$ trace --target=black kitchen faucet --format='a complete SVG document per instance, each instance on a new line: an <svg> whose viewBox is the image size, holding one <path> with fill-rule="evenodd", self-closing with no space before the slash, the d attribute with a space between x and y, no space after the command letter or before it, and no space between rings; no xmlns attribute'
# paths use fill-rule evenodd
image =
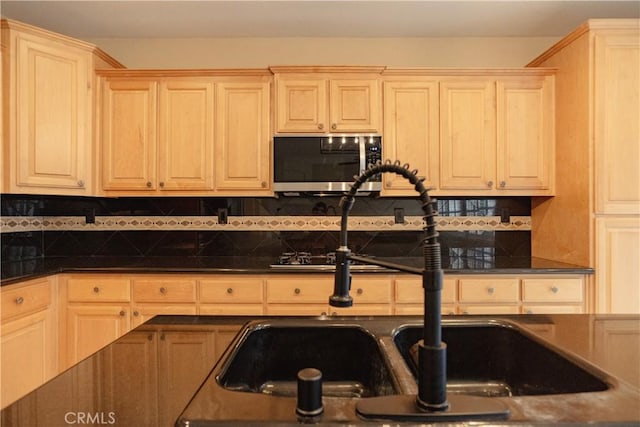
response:
<svg viewBox="0 0 640 427"><path fill-rule="evenodd" d="M509 418L509 409L500 402L484 397L464 395L452 395L448 400L446 390L447 381L446 370L446 344L441 341L441 294L443 279L440 246L437 240L438 234L436 230L434 200L429 196L422 179L417 177L418 170L409 171L409 165L388 161L371 165L359 175L340 201L341 213L340 247L336 251L336 263L334 293L329 299L330 305L338 307L350 307L353 301L349 293L351 286L351 277L349 269L350 259L358 262L392 268L400 271L421 275L424 292L424 313L423 336L418 345L418 393L416 397L408 395L398 395L374 397L360 400L356 408L359 415L364 418L403 421L441 421L504 419ZM420 269L370 258L352 255L347 244L347 233L348 215L355 201L355 195L359 187L370 178L381 173L394 173L402 176L411 182L418 193L424 216L425 223L423 244L424 267Z"/></svg>

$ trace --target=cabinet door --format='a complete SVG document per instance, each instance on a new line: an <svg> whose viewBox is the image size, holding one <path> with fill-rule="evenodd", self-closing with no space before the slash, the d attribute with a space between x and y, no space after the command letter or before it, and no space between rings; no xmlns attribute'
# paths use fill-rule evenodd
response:
<svg viewBox="0 0 640 427"><path fill-rule="evenodd" d="M492 190L495 186L496 137L495 132L495 85L493 81L460 81L456 82L440 82L440 150L441 154L440 177L440 188L448 190Z"/></svg>
<svg viewBox="0 0 640 427"><path fill-rule="evenodd" d="M213 131L214 111L214 85L212 81L195 81L175 79L170 79L160 84L159 106L158 165L158 185L161 190L213 190L213 153L214 135Z"/></svg>
<svg viewBox="0 0 640 427"><path fill-rule="evenodd" d="M640 387L640 365L637 360L640 360L640 322L635 318L627 318L621 316L617 318L603 318L594 320L594 339L596 343L594 347L600 351L594 355L598 364L611 373L627 381L636 387Z"/></svg>
<svg viewBox="0 0 640 427"><path fill-rule="evenodd" d="M328 84L326 79L283 79L276 76L276 122L276 132L287 133L315 133L329 131L328 119L327 88Z"/></svg>
<svg viewBox="0 0 640 427"><path fill-rule="evenodd" d="M102 166L102 189L107 190L153 190L157 189L156 176L156 157L157 83L153 81L139 80L114 80L103 81L102 102L101 158Z"/></svg>
<svg viewBox="0 0 640 427"><path fill-rule="evenodd" d="M640 214L640 122L639 118L640 104L640 73L637 68L640 61L640 38L637 30L634 34L619 35L601 34L595 35L595 91L594 114L596 162L595 161L596 204L595 208L597 213L612 214Z"/></svg>
<svg viewBox="0 0 640 427"><path fill-rule="evenodd" d="M434 81L425 81L421 82L384 82L384 119L383 158L394 160L399 160L403 163L409 163L412 170L417 168L419 177L425 177L425 187L437 187L439 158L438 97L438 84ZM415 195L414 187L407 180L396 174L385 174L383 188L383 195Z"/></svg>
<svg viewBox="0 0 640 427"><path fill-rule="evenodd" d="M41 385L56 374L56 336L54 330L54 323L50 316L49 312L45 310L2 324L1 347L1 368L0 407L3 408Z"/></svg>
<svg viewBox="0 0 640 427"><path fill-rule="evenodd" d="M130 329L129 306L112 304L107 305L87 304L85 305L68 305L67 310L67 323L66 328L68 348L67 356L69 365L76 363L123 335Z"/></svg>
<svg viewBox="0 0 640 427"><path fill-rule="evenodd" d="M553 78L537 78L533 80L497 81L497 189L502 190L550 190L553 176L554 118Z"/></svg>
<svg viewBox="0 0 640 427"><path fill-rule="evenodd" d="M211 332L198 333L194 332L167 331L160 333L159 346L159 386L158 391L159 413L159 425L166 426L173 425L176 420L206 376L211 370L217 361L215 344L216 340L216 334Z"/></svg>
<svg viewBox="0 0 640 427"><path fill-rule="evenodd" d="M96 373L100 381L95 382L99 387L101 406L104 410L104 417L107 421L110 413L119 425L170 425L168 424L158 424L158 403L157 399L158 381L158 365L157 334L145 331L131 333L122 339L108 347L105 351L100 353L100 369ZM123 399L122 396L136 396L129 399Z"/></svg>
<svg viewBox="0 0 640 427"><path fill-rule="evenodd" d="M640 260L640 218L613 218L596 218L596 221L596 311L602 313L640 313L640 270L638 266L638 260Z"/></svg>
<svg viewBox="0 0 640 427"><path fill-rule="evenodd" d="M15 65L10 72L15 73L14 96L10 108L15 111L10 117L11 121L15 119L15 133L12 137L11 164L17 169L10 179L16 183L10 191L58 194L90 194L91 170L91 89L89 68L90 54L73 48L37 37L21 35L15 39Z"/></svg>
<svg viewBox="0 0 640 427"><path fill-rule="evenodd" d="M253 83L221 83L217 85L216 104L216 133L215 166L216 190L246 190L267 194L270 190L270 172L269 99L269 83L260 81Z"/></svg>
<svg viewBox="0 0 640 427"><path fill-rule="evenodd" d="M134 304L132 308L132 328L135 328L153 317L157 315L196 315L197 309L196 304L173 304L169 303L163 304L148 304Z"/></svg>
<svg viewBox="0 0 640 427"><path fill-rule="evenodd" d="M376 80L330 80L330 127L329 132L380 132L381 124L382 101L380 91L380 82Z"/></svg>

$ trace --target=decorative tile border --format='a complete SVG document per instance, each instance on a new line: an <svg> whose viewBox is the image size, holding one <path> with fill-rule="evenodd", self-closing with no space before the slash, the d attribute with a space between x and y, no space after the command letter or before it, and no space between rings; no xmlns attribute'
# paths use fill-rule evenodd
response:
<svg viewBox="0 0 640 427"><path fill-rule="evenodd" d="M219 224L216 216L154 216L150 217L132 216L96 216L94 224L86 224L84 216L62 217L7 217L0 217L0 229L2 233L15 232L56 231L153 231L157 230L172 231L339 231L341 220L340 216L229 216L227 224ZM499 216L442 216L436 218L438 231L531 231L531 216L511 216L509 223L502 223ZM422 216L406 216L404 224L394 224L394 216L354 216L349 218L349 230L360 231L417 231L422 230L424 223Z"/></svg>

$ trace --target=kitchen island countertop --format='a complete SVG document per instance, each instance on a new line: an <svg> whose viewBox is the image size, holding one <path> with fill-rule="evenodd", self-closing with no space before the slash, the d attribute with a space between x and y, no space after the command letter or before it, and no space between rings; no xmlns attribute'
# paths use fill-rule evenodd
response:
<svg viewBox="0 0 640 427"><path fill-rule="evenodd" d="M68 370L2 411L1 418L3 426L27 425L32 426L62 426L89 414L96 420L115 425L170 425L177 419L201 385L216 365L216 360L205 360L207 370L188 388L173 387L173 382L190 369L189 365L165 363L169 360L192 360L194 365L201 362L201 354L192 354L194 346L174 347L175 353L168 354L164 344L170 340L171 333L180 333L180 342L186 343L223 330L234 335L245 322L256 318L204 316L157 316ZM562 422L572 422L572 415L579 422L584 422L585 413L596 413L587 405L605 403L609 409L588 422L602 424L620 420L619 413L632 424L640 424L640 374L636 363L621 364L618 355L607 352L611 343L602 331L617 330L618 326L631 327L635 334L624 341L619 341L616 351L623 354L637 354L638 337L640 333L640 316L634 315L564 315L469 316L464 318L503 320L513 322L532 334L578 359L598 372L609 386L609 390L560 396L547 396L554 401L568 402L567 411ZM513 399L525 415L527 410L536 411L530 402L540 402L539 398L529 398L525 396ZM490 423L491 425L532 424L522 420L521 414L511 420ZM394 317L399 322L420 322L420 316ZM538 418L533 422L537 425L558 425L557 419L546 420ZM149 351L131 352L131 343L137 343ZM322 322L336 317L300 318ZM363 322L386 318L382 317L362 317ZM345 425L363 422L355 417ZM233 420L219 420L226 425L234 425ZM267 425L268 420L256 420L255 424ZM241 425L252 425L254 421L246 421ZM473 426L485 423L473 421ZM281 425L297 425L293 422ZM381 425L375 422L366 424Z"/></svg>

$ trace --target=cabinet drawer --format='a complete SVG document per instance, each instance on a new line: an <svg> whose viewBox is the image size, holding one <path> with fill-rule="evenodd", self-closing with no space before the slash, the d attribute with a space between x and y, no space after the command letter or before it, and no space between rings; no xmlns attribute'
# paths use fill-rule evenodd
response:
<svg viewBox="0 0 640 427"><path fill-rule="evenodd" d="M201 304L199 312L200 315L228 315L239 316L262 315L264 314L264 309L262 304Z"/></svg>
<svg viewBox="0 0 640 427"><path fill-rule="evenodd" d="M395 301L398 303L422 303L424 299L424 292L422 286L422 279L418 277L412 277L408 278L395 279L396 288L395 289ZM455 303L456 299L456 286L457 280L455 279L444 277L443 286L441 297L443 303Z"/></svg>
<svg viewBox="0 0 640 427"><path fill-rule="evenodd" d="M32 282L24 286L18 284L14 289L12 286L6 287L0 292L1 299L2 321L24 314L38 311L47 308L51 303L51 286L48 280L37 282Z"/></svg>
<svg viewBox="0 0 640 427"><path fill-rule="evenodd" d="M488 302L519 302L519 279L487 279L471 278L469 279L460 279L459 284L459 302L477 302L481 303Z"/></svg>
<svg viewBox="0 0 640 427"><path fill-rule="evenodd" d="M391 306L387 304L359 304L355 303L352 307L343 308L333 307L329 307L329 311L332 315L347 316L358 316L391 315L392 311Z"/></svg>
<svg viewBox="0 0 640 427"><path fill-rule="evenodd" d="M126 302L130 301L130 281L127 279L111 278L72 278L67 281L68 302Z"/></svg>
<svg viewBox="0 0 640 427"><path fill-rule="evenodd" d="M263 286L262 279L256 278L220 278L218 279L212 279L200 280L200 301L204 303L263 303Z"/></svg>
<svg viewBox="0 0 640 427"><path fill-rule="evenodd" d="M195 280L152 280L135 280L133 284L133 300L136 302L196 302L196 284Z"/></svg>
<svg viewBox="0 0 640 427"><path fill-rule="evenodd" d="M531 279L524 279L522 288L523 296L523 301L528 302L583 302L583 281L578 278L573 279L533 278Z"/></svg>
<svg viewBox="0 0 640 427"><path fill-rule="evenodd" d="M352 281L350 294L352 297L354 302L354 306L364 303L391 303L391 295L392 283L390 279L354 275Z"/></svg>
<svg viewBox="0 0 640 427"><path fill-rule="evenodd" d="M460 306L458 310L462 314L476 315L487 314L520 314L520 307L517 305L468 305L466 306Z"/></svg>
<svg viewBox="0 0 640 427"><path fill-rule="evenodd" d="M557 305L524 305L522 308L522 312L528 314L570 314L583 313L584 311L582 305L566 305L561 304Z"/></svg>
<svg viewBox="0 0 640 427"><path fill-rule="evenodd" d="M289 303L293 304L302 303L323 303L328 305L329 298L333 291L333 277L329 277L317 278L305 276L305 279L295 278L287 278L267 279L267 303Z"/></svg>

